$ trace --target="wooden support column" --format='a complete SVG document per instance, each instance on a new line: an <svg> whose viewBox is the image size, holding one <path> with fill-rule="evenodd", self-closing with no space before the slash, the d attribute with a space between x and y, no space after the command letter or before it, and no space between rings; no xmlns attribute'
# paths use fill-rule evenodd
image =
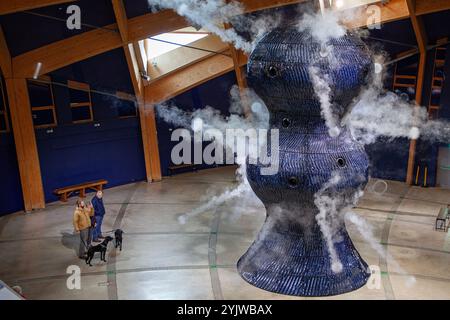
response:
<svg viewBox="0 0 450 320"><path fill-rule="evenodd" d="M154 117L154 112L146 110L146 107L144 97L144 84L140 74L140 70L134 46L130 43L123 46L135 94L137 100L140 119L141 133L143 145L146 173L147 182L160 181L162 178L159 155L159 149L156 134L156 121ZM128 43L128 22L123 2L123 0L112 0L113 7L123 43Z"/></svg>
<svg viewBox="0 0 450 320"><path fill-rule="evenodd" d="M420 58L418 70L416 92L416 98L415 98L417 105L421 105L422 102L423 88L425 74L427 51L427 37L424 25L422 18L416 15L416 0L406 0L408 8L411 21L413 26L417 41L419 49L420 54ZM410 143L408 163L407 172L406 183L412 186L414 179L414 173L415 157L417 141L415 140L411 140Z"/></svg>
<svg viewBox="0 0 450 320"><path fill-rule="evenodd" d="M0 25L0 68L4 77L7 78L11 78L12 76L12 61L6 41L4 35L4 34L2 29Z"/></svg>
<svg viewBox="0 0 450 320"><path fill-rule="evenodd" d="M246 95L245 92L248 87L246 76L246 72L240 62L240 57L246 55L242 51L237 49L231 44L229 46L234 67L236 78L240 93L241 101L242 105L244 109L244 113L246 116L250 115L251 111L250 109L251 107ZM230 24L224 24L226 30L232 27Z"/></svg>
<svg viewBox="0 0 450 320"><path fill-rule="evenodd" d="M246 72L243 68L245 66L241 66L239 57L244 54L242 52L237 50L233 45L229 45L232 57L237 81L240 93L241 101L244 111L245 116L249 116L251 113L251 108L250 103L246 94L246 90L248 87L246 76Z"/></svg>
<svg viewBox="0 0 450 320"><path fill-rule="evenodd" d="M246 77L246 73L243 66L240 65L239 58L239 54L243 54L237 50L234 46L230 45L230 50L232 55L234 66L235 71L238 85L241 90L244 90L248 88Z"/></svg>
<svg viewBox="0 0 450 320"><path fill-rule="evenodd" d="M34 209L40 209L45 208L45 200L42 182L40 166L34 127L32 119L31 109L26 79L16 79L8 78L6 82L9 101L9 106L16 150L19 168L23 194L25 211L29 212Z"/></svg>
<svg viewBox="0 0 450 320"><path fill-rule="evenodd" d="M147 136L149 147L151 151L150 155L151 159L151 169L153 181L162 181L162 176L160 162L159 150L157 132L156 120L154 108L154 104L147 102L149 101L147 96L148 90L144 90L144 106L143 110L144 116L143 116L147 132Z"/></svg>
<svg viewBox="0 0 450 320"><path fill-rule="evenodd" d="M137 66L136 58L133 46L130 44L124 48L127 61L138 105L139 114L140 120L141 134L142 138L147 180L149 182L155 181L152 171L151 156L150 156L153 152L151 148L147 123L146 118L145 106L143 93L144 89L139 70Z"/></svg>
<svg viewBox="0 0 450 320"><path fill-rule="evenodd" d="M27 84L26 79L14 79L13 74L12 61L7 44L2 31L0 27L0 65L6 84L9 103L9 112L11 119L20 176L24 202L25 211L29 212L34 209L38 209L45 208L45 200L42 182L39 159L32 116Z"/></svg>

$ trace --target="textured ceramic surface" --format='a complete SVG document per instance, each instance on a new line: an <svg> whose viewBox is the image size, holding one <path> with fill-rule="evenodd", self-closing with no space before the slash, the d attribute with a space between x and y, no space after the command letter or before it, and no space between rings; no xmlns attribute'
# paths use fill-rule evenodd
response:
<svg viewBox="0 0 450 320"><path fill-rule="evenodd" d="M357 38L350 35L329 41L326 46L320 45L304 33L289 28L274 30L261 40L250 57L248 65L248 84L265 102L271 115L270 120L271 128L279 129L279 172L275 175L261 176L260 165L247 164L247 176L253 190L265 205L267 212L266 221L257 239L238 263L238 271L246 281L260 288L282 294L302 296L324 296L341 294L359 288L365 284L369 278L368 267L359 255L347 233L343 220L334 219L334 248L343 267L341 272L333 272L328 248L316 219L319 211L314 203L315 195L336 173L341 177L340 181L327 190L328 195L341 199L343 203L352 198L358 189L365 186L368 176L368 159L363 147L353 140L348 130L342 127L339 136L331 137L321 113L320 102L314 91L309 69L315 66L321 75L329 79L334 114L341 119L365 82L372 67L370 54L364 44Z"/></svg>

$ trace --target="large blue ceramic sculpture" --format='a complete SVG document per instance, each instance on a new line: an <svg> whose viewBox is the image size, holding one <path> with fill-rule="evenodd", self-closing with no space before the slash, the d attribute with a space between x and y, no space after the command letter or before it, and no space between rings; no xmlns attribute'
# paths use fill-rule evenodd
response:
<svg viewBox="0 0 450 320"><path fill-rule="evenodd" d="M300 296L324 296L340 294L358 289L366 283L369 277L368 266L359 255L347 233L343 219L335 218L333 239L336 252L343 268L339 273L333 271L326 241L316 220L319 211L314 202L315 196L336 172L342 179L326 190L328 194L341 200L341 205L368 181L368 159L363 147L353 140L348 130L342 126L339 136L330 137L324 120L321 116L321 106L313 87L309 69L313 66L329 79L333 109L337 117L342 117L366 81L373 65L368 50L358 38L348 34L342 38L329 40L326 48L312 39L309 34L288 28L273 30L260 41L250 57L248 65L248 83L264 101L270 113L270 126L279 130L280 137L279 158L279 172L275 175L261 175L261 165L247 165L247 176L252 189L265 205L267 212L266 221L255 242L238 262L238 271L246 281L259 288L277 293Z"/></svg>

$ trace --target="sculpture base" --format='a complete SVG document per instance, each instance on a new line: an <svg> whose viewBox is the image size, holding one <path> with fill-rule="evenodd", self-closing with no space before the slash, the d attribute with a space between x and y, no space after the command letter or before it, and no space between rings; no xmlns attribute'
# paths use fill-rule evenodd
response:
<svg viewBox="0 0 450 320"><path fill-rule="evenodd" d="M267 220L265 226L254 243L239 261L237 265L238 271L244 280L257 287L268 291L286 295L315 297L337 295L356 290L366 284L370 275L368 267L355 248L344 226L340 230L334 245L342 267L341 272L335 273L332 269L332 264L326 243L317 224L304 233L303 228L296 228L291 225L288 230L280 230L277 226L269 227Z"/></svg>

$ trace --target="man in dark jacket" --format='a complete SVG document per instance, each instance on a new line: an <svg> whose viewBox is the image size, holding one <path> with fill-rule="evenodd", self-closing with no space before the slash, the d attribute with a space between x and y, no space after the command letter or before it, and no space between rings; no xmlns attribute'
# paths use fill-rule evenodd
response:
<svg viewBox="0 0 450 320"><path fill-rule="evenodd" d="M103 195L102 191L98 191L91 201L94 211L95 225L93 233L93 241L97 242L101 239L105 239L104 238L101 231L102 224L105 213L105 208L103 202L103 198L102 200Z"/></svg>

